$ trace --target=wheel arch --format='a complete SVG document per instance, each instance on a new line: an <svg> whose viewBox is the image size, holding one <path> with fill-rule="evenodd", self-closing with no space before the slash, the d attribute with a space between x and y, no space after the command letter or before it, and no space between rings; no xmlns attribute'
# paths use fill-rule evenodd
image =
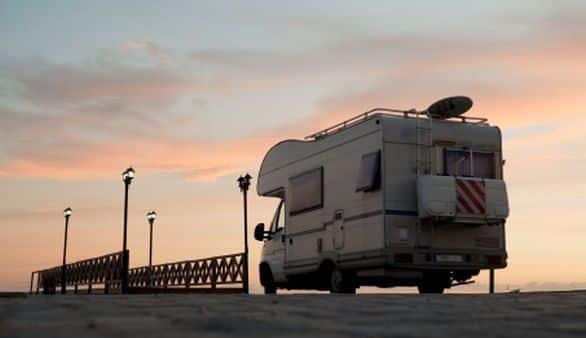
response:
<svg viewBox="0 0 586 338"><path fill-rule="evenodd" d="M320 262L318 266L318 271L319 273L328 272L332 271L336 266L335 260L329 257L324 257Z"/></svg>

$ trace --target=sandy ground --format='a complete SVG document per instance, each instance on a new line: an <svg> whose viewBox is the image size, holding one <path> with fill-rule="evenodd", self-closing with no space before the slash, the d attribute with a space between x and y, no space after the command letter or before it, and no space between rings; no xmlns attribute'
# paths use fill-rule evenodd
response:
<svg viewBox="0 0 586 338"><path fill-rule="evenodd" d="M482 295L357 295L330 295L326 294L265 296L259 295L149 295L35 296L23 298L0 298L0 337L304 337L532 337L586 337L586 292L559 292Z"/></svg>

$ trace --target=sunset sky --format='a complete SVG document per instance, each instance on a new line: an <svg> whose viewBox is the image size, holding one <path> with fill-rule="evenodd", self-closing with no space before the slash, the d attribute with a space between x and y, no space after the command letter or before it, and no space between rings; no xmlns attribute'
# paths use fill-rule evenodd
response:
<svg viewBox="0 0 586 338"><path fill-rule="evenodd" d="M263 155L274 143L287 138L298 138L374 107L423 108L440 97L467 94L476 102L469 115L485 117L503 129L505 168L511 211L506 227L509 268L497 272L497 284L539 288L586 287L586 3L582 1L242 1L82 1L0 1L0 185L2 193L0 208L0 291L27 289L31 271L60 264L63 242L63 208L72 206L68 255L69 261L119 251L122 240L123 184L120 173L131 164L138 172L130 194L129 239L132 266L147 264L148 234L146 211L156 210L154 257L156 263L242 251L242 206L236 178L247 171L255 178ZM269 222L277 201L258 197L251 188L250 223ZM257 265L261 244L251 240L252 289L258 290Z"/></svg>

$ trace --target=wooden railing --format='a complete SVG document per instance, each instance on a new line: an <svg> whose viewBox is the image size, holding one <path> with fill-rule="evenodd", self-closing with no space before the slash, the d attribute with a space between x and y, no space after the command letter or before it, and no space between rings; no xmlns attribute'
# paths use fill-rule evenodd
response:
<svg viewBox="0 0 586 338"><path fill-rule="evenodd" d="M157 265L153 265L151 269L147 266L133 268L129 270L129 289L133 292L141 289L147 292L162 292L174 290L180 292L244 292L243 282L245 277L245 254L242 253L220 256L194 260L181 261Z"/></svg>
<svg viewBox="0 0 586 338"><path fill-rule="evenodd" d="M202 292L223 293L245 293L244 281L247 275L246 270L246 253L241 253L194 260L189 260L155 265L150 268L146 266L128 269L128 250L124 258L123 251L67 264L65 270L65 287L73 287L73 292L78 293L80 287L86 287L89 294L98 285L102 285L104 293L118 292L125 293ZM33 272L31 278L30 292L33 293L34 280L36 276L36 293L54 294L59 293L62 286L62 265L52 268Z"/></svg>
<svg viewBox="0 0 586 338"><path fill-rule="evenodd" d="M104 292L108 293L113 289L120 290L122 287L122 282L128 267L128 250L125 258L124 252L117 252L72 263L66 265L65 270L65 286L74 287L74 292L78 293L78 286L87 287L87 292L91 294L92 288L98 285L103 286ZM63 266L58 266L52 268L33 272L31 279L31 292L32 294L33 282L36 274L37 279L36 288L36 294L42 289L43 293L50 294L56 293L58 289L62 287L62 280Z"/></svg>

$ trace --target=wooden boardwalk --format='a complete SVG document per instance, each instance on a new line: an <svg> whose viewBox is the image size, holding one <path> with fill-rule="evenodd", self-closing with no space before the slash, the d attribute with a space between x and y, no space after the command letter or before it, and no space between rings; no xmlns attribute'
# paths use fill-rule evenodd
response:
<svg viewBox="0 0 586 338"><path fill-rule="evenodd" d="M226 337L530 337L586 337L586 292L560 292L556 293L532 293L481 295L394 295L384 294L339 295L319 294L266 296L258 295L163 294L159 295L83 295L11 297L0 298L0 337Z"/></svg>

